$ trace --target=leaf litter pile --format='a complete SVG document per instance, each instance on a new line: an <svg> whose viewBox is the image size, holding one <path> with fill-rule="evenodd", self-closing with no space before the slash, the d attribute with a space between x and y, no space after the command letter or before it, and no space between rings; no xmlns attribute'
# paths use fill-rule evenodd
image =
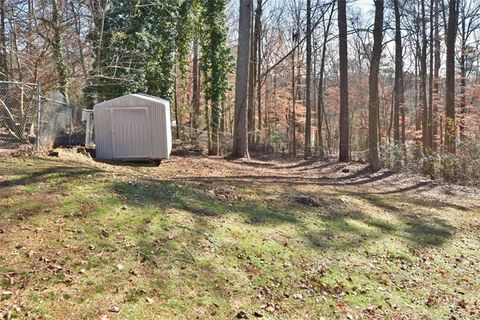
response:
<svg viewBox="0 0 480 320"><path fill-rule="evenodd" d="M371 175L363 165L274 159L234 161L191 155L175 156L156 167L140 164L100 163L68 154L59 158L1 158L0 163L0 319L71 319L257 319L475 319L480 317L480 195L477 189L440 184L418 176L382 171Z"/></svg>

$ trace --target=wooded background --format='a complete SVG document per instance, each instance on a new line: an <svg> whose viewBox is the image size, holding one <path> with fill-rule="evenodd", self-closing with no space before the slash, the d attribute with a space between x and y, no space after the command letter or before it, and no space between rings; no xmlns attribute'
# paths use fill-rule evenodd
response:
<svg viewBox="0 0 480 320"><path fill-rule="evenodd" d="M90 108L97 102L133 92L142 92L170 99L179 131L173 133L179 138L190 128L204 133L208 150L213 155L230 149L232 141L218 137L233 134L233 152L239 156L248 156L248 151L237 152L245 133L250 151L275 149L286 154L323 157L335 156L344 161L359 157L369 161L373 167L405 164L408 159L428 159L445 154L467 155L470 160L479 152L480 121L479 46L480 2L473 0L387 0L355 1L333 0L90 0L72 1L60 0L0 0L0 72L2 80L40 83L46 92L57 88L73 103ZM428 168L428 160L421 165Z"/></svg>

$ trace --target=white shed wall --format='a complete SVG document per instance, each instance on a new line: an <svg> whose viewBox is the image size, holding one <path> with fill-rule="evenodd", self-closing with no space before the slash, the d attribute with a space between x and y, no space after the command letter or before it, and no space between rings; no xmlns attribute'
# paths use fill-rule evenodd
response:
<svg viewBox="0 0 480 320"><path fill-rule="evenodd" d="M149 96L132 94L97 104L94 108L96 158L103 159L131 160L136 159L164 159L169 157L172 147L172 140L170 118L170 109L169 102L165 100Z"/></svg>

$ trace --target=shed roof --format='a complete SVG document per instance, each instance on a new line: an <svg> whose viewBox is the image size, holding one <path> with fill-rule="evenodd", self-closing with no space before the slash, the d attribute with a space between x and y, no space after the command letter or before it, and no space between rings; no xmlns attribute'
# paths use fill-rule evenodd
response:
<svg viewBox="0 0 480 320"><path fill-rule="evenodd" d="M97 104L95 105L99 107L114 104L126 99L130 100L131 99L141 100L155 103L164 105L169 103L167 100L157 97L145 94L139 93L136 94L130 94L123 96L122 96L109 100Z"/></svg>

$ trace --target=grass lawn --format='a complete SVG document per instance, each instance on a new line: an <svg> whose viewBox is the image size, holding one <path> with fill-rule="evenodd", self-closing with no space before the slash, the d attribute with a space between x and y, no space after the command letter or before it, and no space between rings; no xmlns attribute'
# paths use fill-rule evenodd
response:
<svg viewBox="0 0 480 320"><path fill-rule="evenodd" d="M399 194L366 192L361 185L354 189L312 183L264 180L260 177L245 179L204 177L188 179L138 174L136 170L116 170L114 166L99 167L52 158L1 158L0 164L0 313L3 317L42 319L231 319L246 315L250 320L261 316L266 319L480 319L480 207L463 206ZM182 158L176 158L178 168L182 168Z"/></svg>

